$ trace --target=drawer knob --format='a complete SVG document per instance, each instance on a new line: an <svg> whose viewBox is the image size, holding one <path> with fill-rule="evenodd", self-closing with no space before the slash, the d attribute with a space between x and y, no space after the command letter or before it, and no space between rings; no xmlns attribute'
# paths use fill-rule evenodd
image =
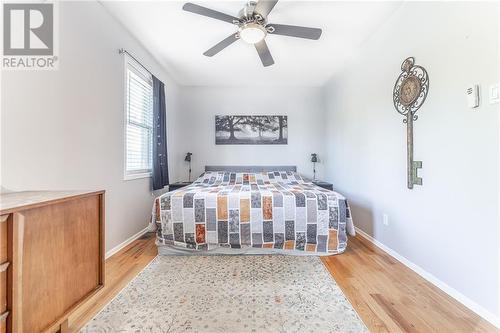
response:
<svg viewBox="0 0 500 333"><path fill-rule="evenodd" d="M10 262L6 262L0 265L0 273L6 271L7 269L10 264Z"/></svg>
<svg viewBox="0 0 500 333"><path fill-rule="evenodd" d="M0 322L4 322L8 316L9 315L9 311L6 311L0 315Z"/></svg>

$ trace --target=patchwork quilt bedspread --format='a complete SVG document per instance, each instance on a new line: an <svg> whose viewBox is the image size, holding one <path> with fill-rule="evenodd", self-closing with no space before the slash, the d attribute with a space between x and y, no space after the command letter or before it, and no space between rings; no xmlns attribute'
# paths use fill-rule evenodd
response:
<svg viewBox="0 0 500 333"><path fill-rule="evenodd" d="M157 245L168 245L204 251L220 247L231 248L242 248L246 247L278 249L284 251L302 251L325 254L338 254L345 250L347 243L346 228L354 230L348 204L345 198L338 193L321 188L303 179L299 174L292 172L239 173L218 171L220 172L206 172L191 185L178 190L166 193L155 199L153 210L153 221L157 227Z"/></svg>

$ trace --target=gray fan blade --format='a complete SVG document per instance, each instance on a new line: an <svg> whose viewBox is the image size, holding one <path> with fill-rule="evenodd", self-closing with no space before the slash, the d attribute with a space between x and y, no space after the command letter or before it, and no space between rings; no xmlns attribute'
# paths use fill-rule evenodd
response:
<svg viewBox="0 0 500 333"><path fill-rule="evenodd" d="M266 67L274 64L274 61L271 55L268 47L264 39L261 41L255 44L255 47L258 53L264 67Z"/></svg>
<svg viewBox="0 0 500 333"><path fill-rule="evenodd" d="M233 43L238 39L236 34L232 34L202 54L206 56L211 57L218 53Z"/></svg>
<svg viewBox="0 0 500 333"><path fill-rule="evenodd" d="M263 15L266 19L268 15L272 10L278 1L279 0L259 0L256 6L254 11L262 15Z"/></svg>
<svg viewBox="0 0 500 333"><path fill-rule="evenodd" d="M197 14L213 18L219 20L227 22L232 24L234 20L238 21L239 19L233 16L216 11L208 8L204 7L191 3L187 3L182 6L183 10Z"/></svg>
<svg viewBox="0 0 500 333"><path fill-rule="evenodd" d="M287 25L277 24L268 24L276 29L272 33L272 34L303 38L310 39L318 40L322 34L322 30L318 28L313 28L298 26Z"/></svg>

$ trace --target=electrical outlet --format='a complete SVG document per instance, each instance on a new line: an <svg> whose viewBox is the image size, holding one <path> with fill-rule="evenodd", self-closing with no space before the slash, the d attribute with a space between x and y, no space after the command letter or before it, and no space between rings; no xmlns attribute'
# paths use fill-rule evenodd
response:
<svg viewBox="0 0 500 333"><path fill-rule="evenodd" d="M389 218L388 214L384 213L383 216L383 222L384 226L389 226Z"/></svg>

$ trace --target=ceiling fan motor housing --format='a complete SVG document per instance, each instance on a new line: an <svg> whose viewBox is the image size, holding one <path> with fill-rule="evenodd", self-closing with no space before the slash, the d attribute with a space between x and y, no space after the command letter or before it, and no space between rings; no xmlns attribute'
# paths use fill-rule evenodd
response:
<svg viewBox="0 0 500 333"><path fill-rule="evenodd" d="M255 8L257 4L255 1L249 1L240 11L238 14L238 16L242 19L247 18L251 18L253 17Z"/></svg>

